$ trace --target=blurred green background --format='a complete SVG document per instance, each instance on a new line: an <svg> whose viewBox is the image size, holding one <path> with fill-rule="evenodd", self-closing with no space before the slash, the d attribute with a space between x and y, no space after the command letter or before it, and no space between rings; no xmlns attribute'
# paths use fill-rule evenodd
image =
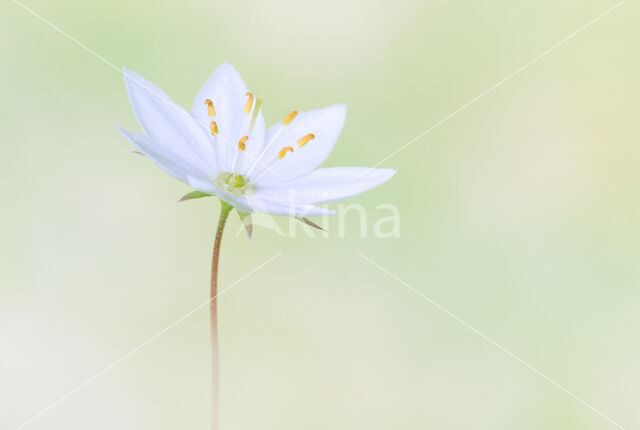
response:
<svg viewBox="0 0 640 430"><path fill-rule="evenodd" d="M391 203L401 210L401 235L393 239L360 238L358 216L347 216L346 238L338 238L332 219L329 238L286 237L258 228L251 243L237 232L241 224L234 216L223 245L221 284L223 289L281 250L283 255L221 297L221 429L612 429L616 427L359 257L361 252L629 430L640 427L640 291L640 197L638 2L630 1L382 165L400 170L389 183L348 202L362 204L374 221L378 204ZM208 299L209 257L219 204L212 199L176 204L189 189L143 158L134 155L114 124L139 131L119 73L11 1L2 3L2 109L0 247L0 428L13 429ZM607 0L536 1L350 0L257 2L24 0L24 4L112 63L138 71L188 108L203 81L223 60L234 64L253 91L262 96L268 124L291 111L348 102L347 125L326 166L372 165L615 4ZM210 416L208 314L203 308L23 428L29 429L208 429Z"/></svg>

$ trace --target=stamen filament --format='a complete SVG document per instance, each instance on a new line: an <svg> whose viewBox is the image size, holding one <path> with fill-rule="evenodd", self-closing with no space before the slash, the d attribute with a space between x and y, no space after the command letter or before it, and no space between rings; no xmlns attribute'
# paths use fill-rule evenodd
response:
<svg viewBox="0 0 640 430"><path fill-rule="evenodd" d="M258 163L259 163L266 153L275 142L284 129L291 123L296 116L297 116L298 112L294 110L290 113L283 119L282 123L274 135L256 159L250 168L247 172L247 175L250 175Z"/></svg>
<svg viewBox="0 0 640 430"><path fill-rule="evenodd" d="M283 147L278 153L278 156L267 165L261 172L257 174L255 178L251 180L250 178L249 183L251 184L256 183L256 181L260 179L267 171L269 171L272 165L279 160L281 160L285 157L288 152L294 152L294 148L291 146L285 146L287 147Z"/></svg>
<svg viewBox="0 0 640 430"><path fill-rule="evenodd" d="M252 93L248 92L244 95L248 97L248 98L244 106L243 111L246 115L244 116L241 128L241 137L238 144L238 151L235 157L233 166L232 173L236 174L238 171L241 159L240 154L242 152L246 149L246 143L250 134L248 131L251 111L253 106L253 101L254 97Z"/></svg>
<svg viewBox="0 0 640 430"><path fill-rule="evenodd" d="M218 171L220 171L219 157L218 154L217 145L219 130L216 122L211 120L210 125L210 131L213 138L213 149L216 160L216 166Z"/></svg>
<svg viewBox="0 0 640 430"><path fill-rule="evenodd" d="M266 172L270 171L271 167L280 159L277 158L273 160L259 173L258 174L254 179L250 180L250 184L255 184Z"/></svg>
<svg viewBox="0 0 640 430"><path fill-rule="evenodd" d="M260 110L263 99L262 97L257 97L257 98L253 112L250 125L249 128L248 135L251 135L252 132Z"/></svg>

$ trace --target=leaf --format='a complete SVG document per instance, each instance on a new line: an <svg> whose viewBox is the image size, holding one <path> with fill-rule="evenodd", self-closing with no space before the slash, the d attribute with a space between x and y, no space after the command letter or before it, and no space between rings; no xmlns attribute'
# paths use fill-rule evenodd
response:
<svg viewBox="0 0 640 430"><path fill-rule="evenodd" d="M179 201L179 202L183 202L189 200L201 198L210 196L212 195L203 192L197 191L193 191L183 196Z"/></svg>
<svg viewBox="0 0 640 430"><path fill-rule="evenodd" d="M296 217L294 218L301 222L316 229L323 231L327 232L326 231L324 228L313 222L307 218L303 217Z"/></svg>
<svg viewBox="0 0 640 430"><path fill-rule="evenodd" d="M251 214L249 213L242 212L238 210L238 213L250 241L252 238L253 226L252 221Z"/></svg>

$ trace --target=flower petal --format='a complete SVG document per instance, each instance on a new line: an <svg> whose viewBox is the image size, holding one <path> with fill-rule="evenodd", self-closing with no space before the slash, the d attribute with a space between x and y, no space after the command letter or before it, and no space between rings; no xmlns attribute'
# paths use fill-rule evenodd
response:
<svg viewBox="0 0 640 430"><path fill-rule="evenodd" d="M252 211L256 211L278 215L282 215L296 217L317 216L328 215L332 215L336 212L322 207L315 206L308 204L298 204L289 201L267 198L257 194L255 194L242 198L247 206L251 207Z"/></svg>
<svg viewBox="0 0 640 430"><path fill-rule="evenodd" d="M314 206L307 204L301 204L287 198L290 196L284 194L271 198L256 194L241 196L236 196L218 188L212 182L189 176L188 183L194 188L199 191L215 195L238 210L245 213L260 212L269 213L277 215L286 215L299 217L304 216L330 215L336 212L320 207Z"/></svg>
<svg viewBox="0 0 640 430"><path fill-rule="evenodd" d="M320 165L329 155L333 148L342 129L346 115L346 105L333 105L323 109L300 112L290 124L282 130L275 141L269 146L264 158L259 165L271 165L264 174L260 175L260 168L256 168L256 172L259 176L258 185L273 185L306 174ZM281 127L281 123L278 123L268 129L266 141L270 142ZM309 134L313 134L314 138L301 147L298 144L298 140ZM285 155L283 159L278 159L278 153L284 147L291 147L294 151ZM274 160L278 160L271 164Z"/></svg>
<svg viewBox="0 0 640 430"><path fill-rule="evenodd" d="M153 144L163 147L169 153L179 156L191 166L211 176L217 174L215 155L208 136L204 131L184 109L170 100L164 92L141 76L129 70L125 70L124 75L130 101L136 117L140 125Z"/></svg>
<svg viewBox="0 0 640 430"><path fill-rule="evenodd" d="M205 82L195 98L192 109L192 115L199 124L207 129L212 119L209 117L205 100L210 99L214 104L216 116L213 118L217 124L219 133L216 148L219 158L221 171L228 172L232 170L237 151L238 142L245 132L242 127L248 127L247 115L242 112L247 98L247 87L237 71L230 65L225 63L218 67L210 78ZM262 149L264 142L265 128L264 119L260 111L252 133L249 139L245 153L246 158L256 157ZM249 164L246 160L244 164Z"/></svg>
<svg viewBox="0 0 640 430"><path fill-rule="evenodd" d="M188 175L191 175L205 178L206 174L199 170L198 168L191 165L180 155L175 153L163 146L156 143L149 137L139 133L131 132L117 125L117 128L132 145L156 164L167 173L180 181L188 183Z"/></svg>
<svg viewBox="0 0 640 430"><path fill-rule="evenodd" d="M335 167L331 168L321 168L299 178L278 185L265 187L259 193L266 198L271 198L275 196L289 195L299 203L314 204L339 200L355 196L382 184L391 178L397 172L392 169L377 169L361 167Z"/></svg>

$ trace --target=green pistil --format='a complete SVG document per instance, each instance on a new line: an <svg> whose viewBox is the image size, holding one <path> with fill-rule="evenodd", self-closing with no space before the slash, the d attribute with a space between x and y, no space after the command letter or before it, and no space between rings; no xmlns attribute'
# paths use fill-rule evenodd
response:
<svg viewBox="0 0 640 430"><path fill-rule="evenodd" d="M242 188L245 184L245 180L243 176L241 175L236 175L234 176L233 177L233 186L237 188Z"/></svg>
<svg viewBox="0 0 640 430"><path fill-rule="evenodd" d="M215 181L216 185L229 193L237 196L247 194L252 191L252 187L248 180L244 176L240 175L235 175L231 173L221 173Z"/></svg>

